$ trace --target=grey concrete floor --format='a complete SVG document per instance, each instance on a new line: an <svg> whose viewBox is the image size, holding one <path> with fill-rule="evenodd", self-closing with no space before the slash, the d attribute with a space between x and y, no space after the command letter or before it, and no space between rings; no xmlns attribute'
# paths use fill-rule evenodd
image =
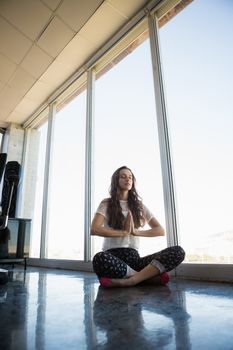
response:
<svg viewBox="0 0 233 350"><path fill-rule="evenodd" d="M206 350L233 350L233 284L211 283L187 280L174 279L166 286L139 286L131 288L105 289L99 286L98 280L94 274L81 272L45 269L28 268L26 274L20 269L15 269L7 285L0 285L0 350L16 350L79 349L114 349L118 350L145 349L174 349L187 350L191 349Z"/></svg>

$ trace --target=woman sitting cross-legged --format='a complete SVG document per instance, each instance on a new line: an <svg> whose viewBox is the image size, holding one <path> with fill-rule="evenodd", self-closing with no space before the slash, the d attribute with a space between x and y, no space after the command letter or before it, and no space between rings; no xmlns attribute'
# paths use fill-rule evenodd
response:
<svg viewBox="0 0 233 350"><path fill-rule="evenodd" d="M107 287L127 287L134 286L144 281L156 284L166 284L169 280L169 275L166 273L176 267L184 260L185 254L184 250L179 246L173 246L141 258L138 252L139 236L148 237L162 236L165 234L164 230L157 220L140 199L135 187L135 176L128 167L124 166L115 171L111 178L110 198L104 199L100 204L93 219L91 227L91 234L104 237L103 251L96 254L93 259L93 268L99 279L102 286ZM143 230L144 223L148 223L150 229Z"/></svg>

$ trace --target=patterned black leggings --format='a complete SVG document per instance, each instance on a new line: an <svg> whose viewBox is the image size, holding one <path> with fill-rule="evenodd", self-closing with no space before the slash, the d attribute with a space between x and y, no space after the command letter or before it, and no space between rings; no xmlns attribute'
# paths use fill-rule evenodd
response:
<svg viewBox="0 0 233 350"><path fill-rule="evenodd" d="M141 258L137 250L130 248L115 248L100 252L95 255L93 259L93 268L98 277L121 278L127 275L127 266L129 266L133 269L137 271L141 270L145 267L150 264L158 268L161 273L165 271L170 271L176 267L184 260L185 254L184 250L179 246L172 246L174 247L169 247L161 251Z"/></svg>

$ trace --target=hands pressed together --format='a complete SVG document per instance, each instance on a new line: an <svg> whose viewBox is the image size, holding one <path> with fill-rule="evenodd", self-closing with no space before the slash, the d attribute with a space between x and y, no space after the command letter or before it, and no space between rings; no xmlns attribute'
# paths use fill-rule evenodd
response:
<svg viewBox="0 0 233 350"><path fill-rule="evenodd" d="M130 210L129 209L128 214L125 221L124 229L123 233L124 231L124 236L127 236L131 234L135 236L139 235L138 234L138 230L135 228L132 214Z"/></svg>
<svg viewBox="0 0 233 350"><path fill-rule="evenodd" d="M104 216L98 213L95 216L92 222L91 229L91 234L100 236L105 237L128 237L131 235L135 236L148 237L165 236L165 231L156 219L155 217L152 217L148 223L150 227L149 229L136 229L134 225L133 214L129 211L125 221L123 230L121 229L115 229L107 227L103 227Z"/></svg>

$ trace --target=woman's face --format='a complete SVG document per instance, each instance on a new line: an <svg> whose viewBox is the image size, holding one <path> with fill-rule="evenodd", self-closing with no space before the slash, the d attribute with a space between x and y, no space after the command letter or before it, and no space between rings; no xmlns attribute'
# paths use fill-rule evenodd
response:
<svg viewBox="0 0 233 350"><path fill-rule="evenodd" d="M121 169L119 175L119 189L122 190L128 191L131 190L133 183L133 176L130 170L128 169Z"/></svg>

